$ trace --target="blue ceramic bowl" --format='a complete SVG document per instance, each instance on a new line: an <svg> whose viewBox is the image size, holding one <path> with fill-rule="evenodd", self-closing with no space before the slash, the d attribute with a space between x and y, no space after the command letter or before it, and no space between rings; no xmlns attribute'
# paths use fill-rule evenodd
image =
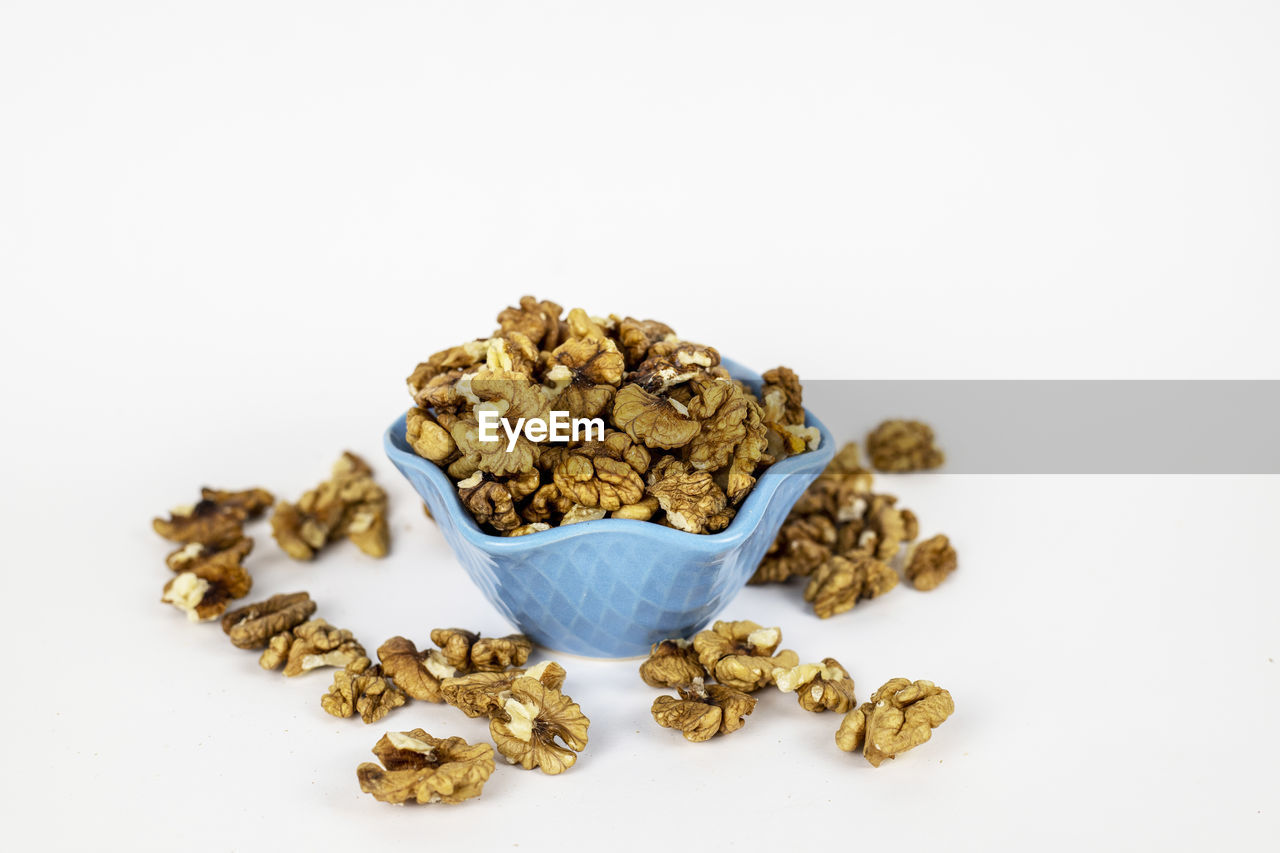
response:
<svg viewBox="0 0 1280 853"><path fill-rule="evenodd" d="M590 657L617 658L648 654L651 644L667 637L687 637L703 627L734 598L754 571L794 503L833 457L834 440L822 423L806 411L806 425L817 427L822 437L819 449L785 459L766 469L726 530L710 535L691 534L651 522L609 518L565 526L520 537L501 537L483 533L459 500L454 484L437 465L417 455L405 441L405 417L401 417L385 432L384 445L389 458L420 494L471 578L506 618L539 644L550 649ZM758 389L760 376L728 360L723 363L733 376Z"/></svg>

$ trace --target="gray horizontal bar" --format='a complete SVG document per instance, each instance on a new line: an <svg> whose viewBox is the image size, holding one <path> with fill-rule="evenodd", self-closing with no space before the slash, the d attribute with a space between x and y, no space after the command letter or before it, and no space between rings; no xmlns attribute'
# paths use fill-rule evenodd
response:
<svg viewBox="0 0 1280 853"><path fill-rule="evenodd" d="M813 380L804 382L804 404L841 440L857 440L865 451L865 434L885 418L921 419L932 426L947 459L940 472L1010 474L1280 474L1280 380L914 380Z"/></svg>

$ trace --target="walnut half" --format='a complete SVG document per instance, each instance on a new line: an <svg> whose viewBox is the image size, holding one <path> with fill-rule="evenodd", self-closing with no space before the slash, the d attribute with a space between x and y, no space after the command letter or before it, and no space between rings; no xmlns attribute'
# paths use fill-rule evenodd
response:
<svg viewBox="0 0 1280 853"><path fill-rule="evenodd" d="M281 632L270 639L260 659L260 665L265 669L276 669L283 665L285 675L291 677L325 666L344 667L365 656L365 650L348 630L335 628L323 619L313 619L287 631Z"/></svg>
<svg viewBox="0 0 1280 853"><path fill-rule="evenodd" d="M851 609L861 600L877 597L893 589L898 583L897 574L888 565L872 557L855 553L851 558L836 556L825 562L815 570L806 588L804 595L806 601L812 602L815 614L824 619Z"/></svg>
<svg viewBox="0 0 1280 853"><path fill-rule="evenodd" d="M716 621L711 628L694 635L693 644L702 665L719 683L744 692L752 692L773 683L774 671L789 669L800 664L797 654L790 650L775 652L782 636L779 628L765 628L749 620L736 621Z"/></svg>
<svg viewBox="0 0 1280 853"><path fill-rule="evenodd" d="M917 590L925 591L934 589L956 569L958 562L957 555L947 536L939 534L914 546L907 560L905 576Z"/></svg>
<svg viewBox="0 0 1280 853"><path fill-rule="evenodd" d="M490 731L499 752L512 764L519 764L526 769L538 768L548 775L556 775L573 766L580 751L587 746L589 720L569 697L533 678L520 677L513 680L508 690L501 694L502 704L490 719Z"/></svg>
<svg viewBox="0 0 1280 853"><path fill-rule="evenodd" d="M518 678L525 677L537 680L546 687L559 690L564 683L566 672L558 663L545 661L527 669L514 669L503 672L481 672L445 679L441 684L441 691L444 701L461 710L469 717L473 718L492 715L501 709L514 681Z"/></svg>
<svg viewBox="0 0 1280 853"><path fill-rule="evenodd" d="M192 542L168 556L167 563L177 574L163 588L162 602L171 604L186 613L190 621L210 621L222 615L231 600L246 596L252 588L252 578L240 561L252 550L253 541L245 536L218 547Z"/></svg>
<svg viewBox="0 0 1280 853"><path fill-rule="evenodd" d="M312 559L324 545L345 536L367 554L374 557L385 557L389 546L389 533L386 516L387 498L385 491L373 481L371 468L363 459L348 451L333 465L331 478L303 494L296 504L285 501L278 501L271 519L272 534L282 549L292 558L303 561Z"/></svg>
<svg viewBox="0 0 1280 853"><path fill-rule="evenodd" d="M852 709L855 703L854 682L845 669L834 658L824 658L820 664L804 664L774 673L774 683L783 692L796 692L800 707L812 712L832 711L845 714Z"/></svg>
<svg viewBox="0 0 1280 853"><path fill-rule="evenodd" d="M873 694L869 701L846 715L835 736L836 744L841 750L849 752L862 748L864 756L876 768L886 759L890 759L929 740L933 729L942 724L954 711L954 703L950 693L929 681L919 680L913 682L905 678L893 678Z"/></svg>
<svg viewBox="0 0 1280 853"><path fill-rule="evenodd" d="M438 703L442 701L440 685L443 680L456 675L456 669L448 663L440 650L430 649L419 652L412 640L397 636L389 639L378 648L377 653L383 671L389 676L413 699Z"/></svg>
<svg viewBox="0 0 1280 853"><path fill-rule="evenodd" d="M744 717L752 713L757 703L756 699L748 694L721 684L705 685L702 678L695 678L692 683L678 687L679 699L667 695L656 697L651 708L652 716L660 726L681 730L689 742L705 742L718 733L726 734L740 729L745 723Z"/></svg>
<svg viewBox="0 0 1280 853"><path fill-rule="evenodd" d="M699 659L698 653L690 641L678 638L664 640L651 646L650 656L641 665L639 669L640 674L645 683L653 687L676 687L692 683L697 679L705 678L708 674Z"/></svg>
<svg viewBox="0 0 1280 853"><path fill-rule="evenodd" d="M372 751L383 764L363 763L356 770L361 789L383 803L402 803L411 800L421 803L438 803L455 804L481 795L485 783L495 768L493 748L486 744L472 745L457 737L439 739L419 728L406 732L387 732L375 745Z"/></svg>
<svg viewBox="0 0 1280 853"><path fill-rule="evenodd" d="M933 429L919 420L887 420L876 427L867 437L867 448L873 467L880 471L893 472L906 472L931 469L941 466L945 460L943 452L935 446Z"/></svg>
<svg viewBox="0 0 1280 853"><path fill-rule="evenodd" d="M321 699L322 708L333 716L348 717L357 712L366 724L377 722L392 710L403 705L408 701L405 694L383 671L381 666L372 664L368 657L361 657L334 673L333 683L328 691Z"/></svg>
<svg viewBox="0 0 1280 853"><path fill-rule="evenodd" d="M241 607L224 615L221 624L222 629L230 638L233 645L243 649L255 649L265 647L272 636L290 630L306 621L316 611L316 604L305 591L296 593L275 595L263 601Z"/></svg>

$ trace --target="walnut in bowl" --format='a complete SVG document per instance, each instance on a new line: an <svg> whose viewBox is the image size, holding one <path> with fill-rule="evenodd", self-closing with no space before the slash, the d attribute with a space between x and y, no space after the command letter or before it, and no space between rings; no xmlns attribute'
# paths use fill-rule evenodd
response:
<svg viewBox="0 0 1280 853"><path fill-rule="evenodd" d="M383 444L391 460L422 497L463 566L488 599L519 629L547 648L584 656L613 658L646 655L652 643L667 637L692 635L728 604L752 574L794 503L832 458L835 443L827 430L810 412L800 410L804 428L817 431L816 449L783 458L763 471L720 532L694 533L620 514L606 519L604 511L585 520L511 537L484 531L464 501L481 506L437 464L414 450L409 441L405 416L398 419L386 431ZM720 361L728 374L758 392L763 377L727 359ZM700 484L673 481L671 507ZM561 474L567 481L584 482L585 465L575 463ZM482 496L493 513L506 514L501 502ZM614 497L620 502L630 495L625 481ZM443 382L429 393L447 394ZM537 493L523 496L528 503L537 503Z"/></svg>

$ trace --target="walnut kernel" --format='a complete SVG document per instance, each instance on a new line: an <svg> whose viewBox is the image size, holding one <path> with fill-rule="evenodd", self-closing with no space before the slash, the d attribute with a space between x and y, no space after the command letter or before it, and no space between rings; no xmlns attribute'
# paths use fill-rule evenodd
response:
<svg viewBox="0 0 1280 853"><path fill-rule="evenodd" d="M929 740L933 729L942 724L954 711L954 703L950 693L929 681L920 680L913 682L905 678L894 678L871 695L870 701L849 712L843 720L835 736L837 746L844 751L853 751L861 747L865 758L877 768L885 759L890 759Z"/></svg>
<svg viewBox="0 0 1280 853"><path fill-rule="evenodd" d="M493 748L486 744L471 745L457 736L438 740L419 727L407 732L386 732L372 750L384 766L369 762L363 763L356 770L361 789L381 802L402 803L412 799L419 803L438 803L455 804L481 795L485 783L495 768Z"/></svg>

